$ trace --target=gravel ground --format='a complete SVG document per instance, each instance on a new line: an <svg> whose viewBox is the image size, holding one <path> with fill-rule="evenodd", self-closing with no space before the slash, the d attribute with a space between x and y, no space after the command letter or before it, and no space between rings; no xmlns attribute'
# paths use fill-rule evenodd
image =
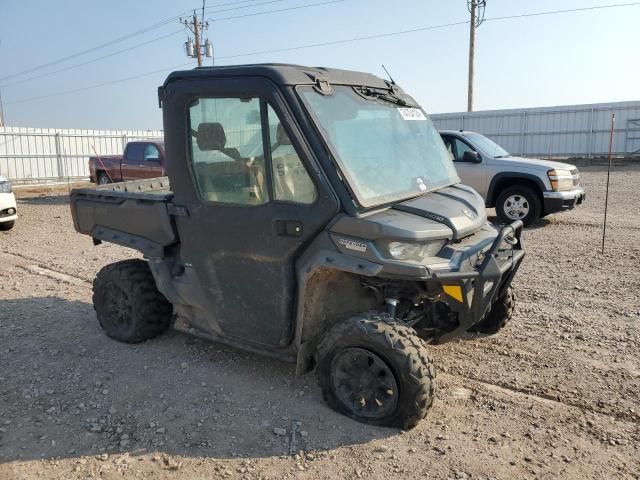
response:
<svg viewBox="0 0 640 480"><path fill-rule="evenodd" d="M587 203L576 210L543 220L524 234L528 255L515 282L519 301L511 325L495 337L472 336L431 349L438 369L438 397L426 420L409 432L365 426L332 412L323 402L313 374L295 380L293 366L172 332L152 341L133 346L110 341L99 329L91 303L91 279L103 264L137 255L114 245L93 246L90 239L73 232L67 196L22 197L18 202L21 215L13 231L0 234L0 474L0 479L175 478L195 479L214 478L450 478L454 479L523 478L640 478L640 275L640 198L637 194L640 168L617 167L612 178L606 254L599 253L606 172L600 168L583 168L583 181L588 193ZM297 421L299 426L292 456L289 433Z"/></svg>

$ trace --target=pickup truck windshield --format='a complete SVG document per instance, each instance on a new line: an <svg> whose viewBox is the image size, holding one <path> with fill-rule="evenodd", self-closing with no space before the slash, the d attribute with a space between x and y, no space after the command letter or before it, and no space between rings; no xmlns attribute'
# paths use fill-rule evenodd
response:
<svg viewBox="0 0 640 480"><path fill-rule="evenodd" d="M476 133L465 134L466 138L479 149L495 158L500 158L507 157L511 156L509 152L493 141L483 135Z"/></svg>
<svg viewBox="0 0 640 480"><path fill-rule="evenodd" d="M311 87L300 87L299 91L304 102L322 133L359 203L366 208L401 200L459 182L455 168L437 131L430 120L420 108L404 107L388 99L366 96L347 86L336 86L333 95L323 95Z"/></svg>

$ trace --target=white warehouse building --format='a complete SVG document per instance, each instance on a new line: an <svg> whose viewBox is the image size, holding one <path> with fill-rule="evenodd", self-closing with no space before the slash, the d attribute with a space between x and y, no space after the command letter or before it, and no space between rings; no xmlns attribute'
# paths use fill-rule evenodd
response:
<svg viewBox="0 0 640 480"><path fill-rule="evenodd" d="M617 156L640 156L640 101L621 102L548 107L433 114L429 116L439 130L466 130L479 132L491 138L511 153L526 156L582 157L587 158L608 155L612 114L615 114L615 123L613 153Z"/></svg>

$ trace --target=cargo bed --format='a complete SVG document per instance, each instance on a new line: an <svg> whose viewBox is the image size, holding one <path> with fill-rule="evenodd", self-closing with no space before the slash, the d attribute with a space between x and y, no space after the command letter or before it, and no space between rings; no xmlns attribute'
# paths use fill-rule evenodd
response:
<svg viewBox="0 0 640 480"><path fill-rule="evenodd" d="M173 194L167 177L140 180L104 185L92 188L72 189L70 196L71 210L75 228L78 232L92 236L95 242L107 241L138 250L150 257L162 256L164 248L177 242L178 238L170 211Z"/></svg>

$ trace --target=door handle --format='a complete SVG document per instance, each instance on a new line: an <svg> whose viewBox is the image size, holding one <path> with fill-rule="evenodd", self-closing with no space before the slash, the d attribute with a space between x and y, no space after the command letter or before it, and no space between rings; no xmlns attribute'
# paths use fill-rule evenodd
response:
<svg viewBox="0 0 640 480"><path fill-rule="evenodd" d="M285 236L298 237L303 235L303 226L302 222L295 220L274 220L275 231L278 236Z"/></svg>

